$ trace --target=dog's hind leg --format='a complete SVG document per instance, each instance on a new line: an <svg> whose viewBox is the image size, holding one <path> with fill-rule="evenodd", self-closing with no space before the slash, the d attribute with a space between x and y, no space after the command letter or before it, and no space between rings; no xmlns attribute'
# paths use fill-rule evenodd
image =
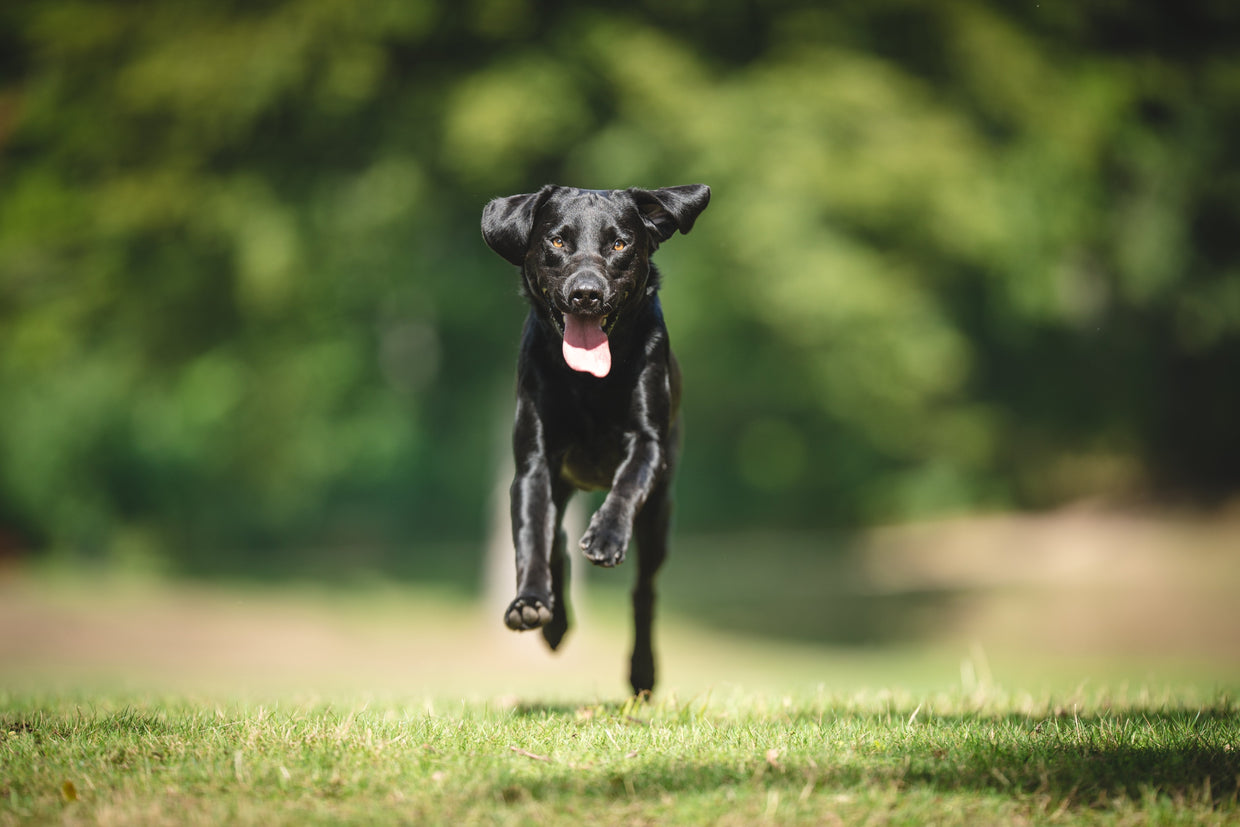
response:
<svg viewBox="0 0 1240 827"><path fill-rule="evenodd" d="M553 604L553 616L550 622L541 627L541 632L546 642L553 651L557 649L569 627L568 578L568 568L570 564L567 552L567 535L563 527L563 522L567 504L573 492L572 487L558 479L553 483L552 492L555 510L556 529L549 564L551 577Z"/></svg>
<svg viewBox="0 0 1240 827"><path fill-rule="evenodd" d="M653 648L653 630L655 595L655 577L666 556L671 507L669 483L665 480L655 487L635 520L635 531L638 555L637 580L632 593L632 602L634 613L634 643L631 660L630 682L635 695L648 695L655 684L655 662Z"/></svg>

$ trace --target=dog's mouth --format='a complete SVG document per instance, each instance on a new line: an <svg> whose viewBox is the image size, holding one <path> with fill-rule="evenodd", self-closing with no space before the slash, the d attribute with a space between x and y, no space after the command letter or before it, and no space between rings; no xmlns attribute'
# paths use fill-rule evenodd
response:
<svg viewBox="0 0 1240 827"><path fill-rule="evenodd" d="M611 355L608 333L610 329L608 322L613 320L606 316L590 316L556 311L563 339L562 350L565 361L573 370L601 378L607 376L611 368Z"/></svg>
<svg viewBox="0 0 1240 827"><path fill-rule="evenodd" d="M601 378L608 375L612 365L609 336L616 319L616 314L596 315L577 314L562 311L553 305L549 305L551 318L562 338L562 351L565 362L571 369Z"/></svg>

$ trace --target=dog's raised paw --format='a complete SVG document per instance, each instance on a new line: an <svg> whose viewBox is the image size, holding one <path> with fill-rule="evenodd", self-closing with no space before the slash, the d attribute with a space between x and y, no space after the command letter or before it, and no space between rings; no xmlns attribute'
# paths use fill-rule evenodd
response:
<svg viewBox="0 0 1240 827"><path fill-rule="evenodd" d="M627 532L609 528L601 521L593 520L580 542L580 546L586 558L596 565L603 567L613 567L624 561L629 539Z"/></svg>
<svg viewBox="0 0 1240 827"><path fill-rule="evenodd" d="M529 630L541 627L547 624L552 620L553 614L550 608L540 599L532 596L521 596L512 601L505 613L505 624L511 629L521 631Z"/></svg>

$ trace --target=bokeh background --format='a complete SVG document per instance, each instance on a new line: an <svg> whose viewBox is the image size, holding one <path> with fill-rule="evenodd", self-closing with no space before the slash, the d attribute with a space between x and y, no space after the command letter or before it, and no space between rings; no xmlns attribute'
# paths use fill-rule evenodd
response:
<svg viewBox="0 0 1240 827"><path fill-rule="evenodd" d="M1028 576L1045 584L1125 583L1141 550L1159 549L1147 591L1185 576L1197 584L1159 623L1205 605L1207 616L1166 642L1176 650L1215 630L1203 652L1236 660L1236 506L1240 473L1240 9L1231 2L1147 3L730 0L638 3L615 9L529 0L266 0L262 2L18 0L0 7L0 558L19 568L144 572L176 580L412 583L477 597L503 480L517 341L524 314L515 272L481 243L477 219L486 200L555 182L594 188L710 183L714 200L692 233L660 249L665 313L686 377L687 447L677 488L680 573L665 590L668 606L718 627L838 644L903 638L948 622L948 597ZM944 530L890 537L874 527L928 523ZM1081 602L1114 619L1115 607L1091 597Z"/></svg>

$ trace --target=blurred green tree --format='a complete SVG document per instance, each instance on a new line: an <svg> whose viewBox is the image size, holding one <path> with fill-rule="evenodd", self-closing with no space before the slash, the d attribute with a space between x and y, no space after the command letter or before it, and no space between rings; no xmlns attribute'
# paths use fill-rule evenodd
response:
<svg viewBox="0 0 1240 827"><path fill-rule="evenodd" d="M32 546L110 557L149 553L190 571L289 559L304 547L398 546L418 539L479 539L509 400L514 345L523 314L514 276L478 240L477 215L484 200L556 181L595 188L709 182L716 198L691 238L664 248L666 312L688 379L689 446L680 483L682 527L849 524L981 507L1037 507L1102 492L1228 496L1240 483L1240 262L1239 57L1228 38L1240 14L1225 4L1134 8L1047 2L1006 12L981 2L643 4L621 14L522 0L375 2L292 0L254 4L43 0L0 9L0 525Z"/></svg>

